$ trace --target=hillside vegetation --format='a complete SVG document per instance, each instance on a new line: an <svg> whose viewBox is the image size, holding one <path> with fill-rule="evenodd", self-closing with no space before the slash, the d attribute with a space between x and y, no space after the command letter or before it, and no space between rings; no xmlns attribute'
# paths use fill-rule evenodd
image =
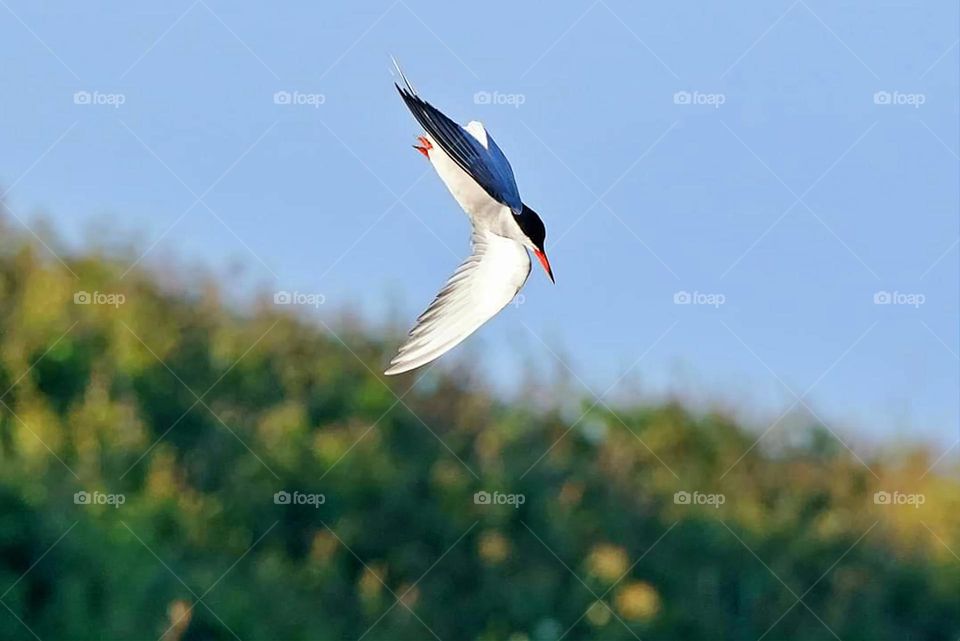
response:
<svg viewBox="0 0 960 641"><path fill-rule="evenodd" d="M1 639L356 639L377 640L726 639L824 639L957 640L960 631L960 485L948 457L928 472L939 453L901 450L858 460L821 425L755 443L764 426L743 426L719 413L692 412L677 403L622 405L610 410L584 397L581 421L567 411L507 403L448 366L393 379L379 375L394 343L326 312L307 318L269 300L240 312L223 304L213 283L180 289L139 268L120 278L130 261L91 252L59 261L40 245L17 237L0 221L0 606Z"/></svg>

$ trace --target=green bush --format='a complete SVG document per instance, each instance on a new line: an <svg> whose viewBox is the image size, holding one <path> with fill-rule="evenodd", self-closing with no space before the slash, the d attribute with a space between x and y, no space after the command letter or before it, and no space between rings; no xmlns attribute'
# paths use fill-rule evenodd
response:
<svg viewBox="0 0 960 641"><path fill-rule="evenodd" d="M0 248L0 393L0 500L0 639L358 639L713 639L956 639L960 633L960 564L960 494L956 475L917 450L859 460L816 424L776 445L721 413L694 413L677 404L622 406L615 413L584 398L580 422L564 408L536 408L499 400L447 366L390 380L380 375L392 343L341 318L312 322L265 303L239 313L222 303L213 283L181 288L140 269L120 278L130 261L91 253L59 263L40 248L5 233ZM924 495L922 506L876 504L875 491ZM80 291L123 294L122 305L74 303ZM722 504L683 504L683 491L722 496ZM480 491L523 496L499 505L474 502ZM293 504L293 493L324 495L323 504ZM107 495L122 495L122 505L95 503ZM91 504L75 503L76 492L91 492ZM276 504L275 493L286 491L292 503Z"/></svg>

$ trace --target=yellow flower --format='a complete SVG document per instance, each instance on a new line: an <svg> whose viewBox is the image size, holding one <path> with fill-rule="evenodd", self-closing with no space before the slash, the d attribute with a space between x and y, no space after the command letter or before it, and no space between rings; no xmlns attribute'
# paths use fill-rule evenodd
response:
<svg viewBox="0 0 960 641"><path fill-rule="evenodd" d="M366 566L358 584L358 589L363 600L368 601L379 598L384 586L386 571L384 563L374 563Z"/></svg>
<svg viewBox="0 0 960 641"><path fill-rule="evenodd" d="M610 620L611 614L609 607L600 601L595 601L589 608L586 615L589 622L596 627L601 627L607 624Z"/></svg>
<svg viewBox="0 0 960 641"><path fill-rule="evenodd" d="M162 637L162 641L178 641L182 637L189 625L191 620L192 607L187 601L180 599L176 599L168 605L167 613L169 621L169 627Z"/></svg>
<svg viewBox="0 0 960 641"><path fill-rule="evenodd" d="M329 563L335 553L339 543L331 533L325 530L320 530L314 535L311 546L310 555L311 559L318 564L323 565Z"/></svg>
<svg viewBox="0 0 960 641"><path fill-rule="evenodd" d="M499 532L494 530L490 530L483 533L479 540L478 546L480 556L487 562L491 564L498 564L502 562L509 556L511 547L508 539Z"/></svg>
<svg viewBox="0 0 960 641"><path fill-rule="evenodd" d="M595 546L588 557L587 564L590 572L598 577L607 581L614 581L618 579L626 572L629 563L627 553L622 547L604 543Z"/></svg>
<svg viewBox="0 0 960 641"><path fill-rule="evenodd" d="M633 581L625 584L617 590L615 600L616 608L624 618L633 621L647 621L656 615L661 610L661 601L659 595L654 587L648 583L640 581Z"/></svg>

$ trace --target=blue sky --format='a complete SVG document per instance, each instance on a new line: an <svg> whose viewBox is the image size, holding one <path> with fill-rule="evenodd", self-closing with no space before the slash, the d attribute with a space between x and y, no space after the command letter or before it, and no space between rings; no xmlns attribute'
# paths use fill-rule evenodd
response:
<svg viewBox="0 0 960 641"><path fill-rule="evenodd" d="M471 5L410 0L249 6L216 0L151 3L57 3L5 0L0 7L0 180L12 211L31 228L44 215L71 246L83 243L95 221L109 220L104 238L140 237L144 265L158 267L172 253L223 271L236 260L247 264L246 278L227 284L240 299L262 289L323 294L326 304L303 312L331 319L343 306L359 310L372 322L407 327L469 250L467 220L411 144L419 131L393 89L388 54L395 54L420 92L456 120L482 120L513 163L522 196L545 219L557 286L534 271L518 305L510 307L440 364L476 357L496 385L507 392L528 371L563 375L598 394L678 394L740 408L763 429L784 410L808 407L853 445L876 438L924 438L949 447L958 437L958 149L958 8L956 2L868 2L636 3L617 0L551 4L492 2Z"/></svg>

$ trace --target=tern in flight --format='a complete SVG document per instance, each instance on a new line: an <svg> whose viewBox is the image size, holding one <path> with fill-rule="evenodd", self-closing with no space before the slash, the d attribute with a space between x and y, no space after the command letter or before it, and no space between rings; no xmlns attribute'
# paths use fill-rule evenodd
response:
<svg viewBox="0 0 960 641"><path fill-rule="evenodd" d="M507 305L523 286L531 270L531 263L527 250L533 251L552 282L555 278L544 250L545 228L539 216L521 200L511 166L481 122L473 121L462 127L418 96L398 65L394 62L404 86L395 85L405 103L425 132L414 147L427 158L454 198L470 218L472 229L472 253L456 270L427 309L422 313L385 373L391 375L409 371L431 362L456 346Z"/></svg>

